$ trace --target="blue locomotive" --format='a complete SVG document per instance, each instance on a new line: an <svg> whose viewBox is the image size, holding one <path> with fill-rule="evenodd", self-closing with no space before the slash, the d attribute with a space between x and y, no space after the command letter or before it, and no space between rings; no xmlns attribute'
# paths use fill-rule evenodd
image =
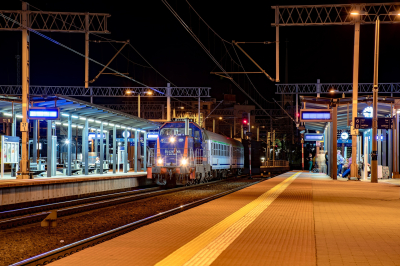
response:
<svg viewBox="0 0 400 266"><path fill-rule="evenodd" d="M208 181L215 178L223 178L228 176L228 174L241 174L244 166L244 151L242 143L233 139L202 129L195 123L185 119L176 119L175 121L167 122L161 126L155 147L150 151L149 162L151 166L151 174L147 173L149 177L153 178L156 183L161 185L174 184L188 185Z"/></svg>

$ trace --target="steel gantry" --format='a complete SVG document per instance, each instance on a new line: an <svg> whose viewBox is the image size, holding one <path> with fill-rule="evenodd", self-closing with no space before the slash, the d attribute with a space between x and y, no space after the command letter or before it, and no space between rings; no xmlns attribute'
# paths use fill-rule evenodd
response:
<svg viewBox="0 0 400 266"><path fill-rule="evenodd" d="M400 5L399 1L394 3L366 3L350 4L328 5L309 5L287 6L271 6L275 11L275 22L270 24L276 28L276 59L277 77L279 77L279 27L286 26L314 26L337 25L354 25L354 48L353 71L353 80L351 93L353 97L352 103L353 112L352 125L354 125L355 116L357 112L359 82L359 57L360 35L360 24L375 24L376 20L380 17L380 23L385 24L389 24L400 23L400 17L398 16ZM356 159L357 140L358 131L351 125L352 145L352 157ZM351 177L355 177L357 173L357 163L354 159L351 168ZM304 89L312 89L312 86L305 86ZM296 94L296 104L298 99ZM285 90L287 87L281 87ZM296 122L298 122L297 115Z"/></svg>
<svg viewBox="0 0 400 266"><path fill-rule="evenodd" d="M100 13L86 13L64 12L53 12L35 11L29 10L29 6L27 2L22 2L22 10L0 10L0 31L22 31L22 60L21 64L22 72L22 86L20 86L20 95L22 95L22 120L21 127L22 131L21 166L21 177L25 179L29 178L29 160L28 147L29 139L27 114L29 106L28 101L29 101L30 63L30 42L29 33L34 32L40 34L39 32L53 32L76 33L85 33L86 44L85 57L85 85L88 86L88 45L89 33L110 33L107 29L107 19L111 15Z"/></svg>
<svg viewBox="0 0 400 266"><path fill-rule="evenodd" d="M276 94L323 94L342 93L352 93L353 85L352 83L303 83L299 84L276 84ZM400 83L378 83L379 93L388 94L392 97L394 93L400 93ZM358 83L358 93L372 93L373 85L372 83Z"/></svg>

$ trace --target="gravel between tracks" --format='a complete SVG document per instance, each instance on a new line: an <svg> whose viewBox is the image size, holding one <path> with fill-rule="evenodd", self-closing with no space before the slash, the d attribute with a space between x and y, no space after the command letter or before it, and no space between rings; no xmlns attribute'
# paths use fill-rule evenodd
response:
<svg viewBox="0 0 400 266"><path fill-rule="evenodd" d="M214 195L218 193L239 187L251 182L255 182L259 180L238 179L187 190L126 203L91 211L60 218L57 221L57 227L53 229L49 235L47 228L42 228L39 223L6 230L0 231L0 265L8 265L28 258L63 246L124 225L179 206Z"/></svg>

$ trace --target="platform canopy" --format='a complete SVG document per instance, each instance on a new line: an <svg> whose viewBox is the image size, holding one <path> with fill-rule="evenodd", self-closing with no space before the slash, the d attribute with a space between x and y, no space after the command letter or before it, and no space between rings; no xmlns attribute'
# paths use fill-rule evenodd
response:
<svg viewBox="0 0 400 266"><path fill-rule="evenodd" d="M46 107L51 108L58 107L61 113L59 122L66 121L70 114L72 117L72 124L78 126L82 126L85 124L85 120L89 120L90 127L100 127L102 121L104 128L112 128L115 124L118 128L139 129L141 130L156 129L162 124L141 118L122 112L111 109L66 96L56 95L55 96L41 97L30 97L31 107ZM22 104L20 98L14 97L0 96L0 111L3 117L11 117L12 113L12 102L14 102L14 111L17 117L21 118Z"/></svg>
<svg viewBox="0 0 400 266"><path fill-rule="evenodd" d="M340 130L349 129L348 122L352 120L352 97L342 98L326 98L306 96L300 96L302 102L305 103L306 108L304 109L304 104L302 110L310 109L318 109L325 110L331 108L332 104L336 104L338 106L337 111L337 129ZM400 108L400 98L384 96L380 96L378 99L378 117L389 117L392 112L392 108ZM372 95L366 95L364 96L359 96L357 110L358 108L358 116L363 117L363 111L366 107L371 106L372 108L372 102L373 100ZM314 130L318 131L323 132L327 122L306 122L305 125L306 129L310 130Z"/></svg>

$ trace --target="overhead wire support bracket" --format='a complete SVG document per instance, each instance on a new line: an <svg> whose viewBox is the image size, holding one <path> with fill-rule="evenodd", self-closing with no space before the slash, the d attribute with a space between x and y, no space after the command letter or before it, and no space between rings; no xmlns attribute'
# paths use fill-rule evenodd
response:
<svg viewBox="0 0 400 266"><path fill-rule="evenodd" d="M217 75L225 73L230 74L261 74L264 72L230 72L226 71L228 72L210 72L210 74L215 74Z"/></svg>
<svg viewBox="0 0 400 266"><path fill-rule="evenodd" d="M110 64L123 49L127 44L129 44L130 41L128 39L120 49L111 59L103 68L95 78L88 82L91 83L92 83L98 79L99 77Z"/></svg>
<svg viewBox="0 0 400 266"><path fill-rule="evenodd" d="M238 44L268 44L277 43L274 41L275 42L270 42L267 41L263 42L235 42Z"/></svg>
<svg viewBox="0 0 400 266"><path fill-rule="evenodd" d="M225 74L225 72L210 72L210 74L214 74L218 76L232 80L232 78L228 76L222 75L220 74Z"/></svg>
<svg viewBox="0 0 400 266"><path fill-rule="evenodd" d="M278 106L285 112L288 117L289 115L289 117L292 121L296 123L296 122L292 117L279 103L273 98L273 99Z"/></svg>
<svg viewBox="0 0 400 266"><path fill-rule="evenodd" d="M268 78L269 79L274 82L277 81L271 77L271 76L267 74L265 70L260 67L255 61L255 60L250 57L238 44L238 43L233 40L232 43L237 47L252 61L257 67L258 68L263 72L261 73L264 73Z"/></svg>

